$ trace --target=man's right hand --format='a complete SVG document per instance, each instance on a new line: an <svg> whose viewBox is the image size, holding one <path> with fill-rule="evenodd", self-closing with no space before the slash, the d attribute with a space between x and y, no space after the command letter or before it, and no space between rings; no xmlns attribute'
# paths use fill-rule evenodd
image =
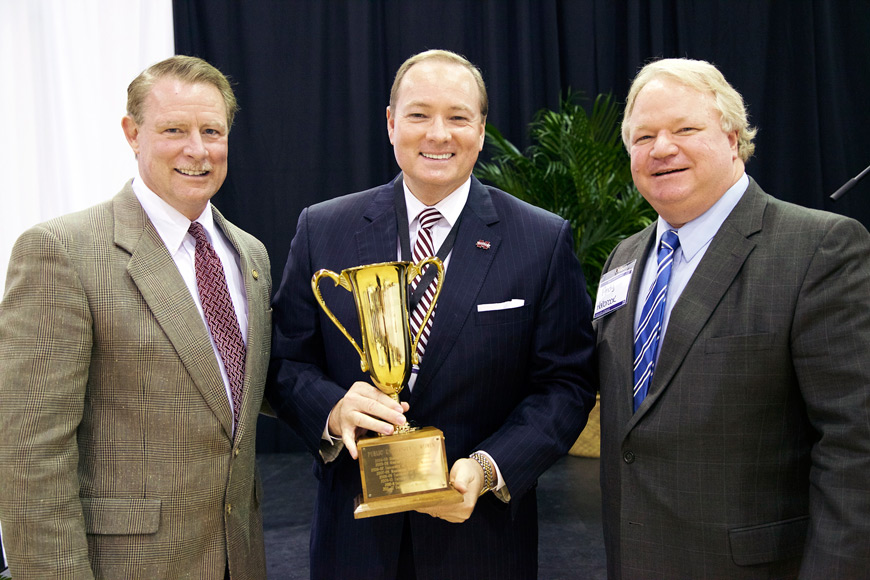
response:
<svg viewBox="0 0 870 580"><path fill-rule="evenodd" d="M335 406L329 416L328 429L332 436L341 438L352 458L357 459L358 455L356 442L367 430L388 435L393 433L394 429L393 425L403 425L406 421L404 414L410 408L406 402L398 403L373 386L363 382L355 382L345 395Z"/></svg>

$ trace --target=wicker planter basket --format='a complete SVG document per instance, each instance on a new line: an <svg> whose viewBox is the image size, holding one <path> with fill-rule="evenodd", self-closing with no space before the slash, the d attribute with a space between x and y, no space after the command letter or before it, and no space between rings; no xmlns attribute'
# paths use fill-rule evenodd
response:
<svg viewBox="0 0 870 580"><path fill-rule="evenodd" d="M586 426L568 453L573 456L596 458L600 458L600 394L596 398L596 404L590 412Z"/></svg>

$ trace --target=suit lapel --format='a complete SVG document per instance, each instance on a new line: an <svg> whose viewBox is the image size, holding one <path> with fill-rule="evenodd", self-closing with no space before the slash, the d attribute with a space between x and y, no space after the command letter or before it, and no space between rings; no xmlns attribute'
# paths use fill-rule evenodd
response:
<svg viewBox="0 0 870 580"><path fill-rule="evenodd" d="M366 222L354 235L358 253L359 265L364 265L392 261L396 261L398 256L398 234L393 189L394 182L379 188L363 215Z"/></svg>
<svg viewBox="0 0 870 580"><path fill-rule="evenodd" d="M473 177L468 200L462 213L459 228L450 258L449 267L445 274L445 281L438 302L432 330L415 387L411 396L411 402L425 389L447 357L457 340L461 330L477 302L477 297L501 244L501 237L492 230L491 226L500 221L489 193L477 179ZM488 250L479 249L476 244L480 239L491 243Z"/></svg>
<svg viewBox="0 0 870 580"><path fill-rule="evenodd" d="M628 299L615 330L618 337L618 346L615 350L619 357L618 368L625 372L625 380L619 383L628 385L628 389L621 389L619 395L619 404L622 409L633 409L633 393L634 327L634 320L639 301L645 298L640 296L640 286L647 255L655 241L656 231L656 222L653 223L633 238L625 242L624 252L620 253L620 259L610 264L611 269L624 265L634 260L635 265L628 293Z"/></svg>
<svg viewBox="0 0 870 580"><path fill-rule="evenodd" d="M114 207L116 244L131 254L127 270L153 315L175 349L194 382L228 434L232 434L232 414L220 372L205 325L188 290L173 260L158 233L149 220L128 183L116 200Z"/></svg>
<svg viewBox="0 0 870 580"><path fill-rule="evenodd" d="M762 218L766 202L752 179L747 191L723 223L674 307L671 314L666 333L648 395L629 423L629 430L653 406L677 373L690 349L736 277L755 246L755 242L750 239L751 235L761 230Z"/></svg>

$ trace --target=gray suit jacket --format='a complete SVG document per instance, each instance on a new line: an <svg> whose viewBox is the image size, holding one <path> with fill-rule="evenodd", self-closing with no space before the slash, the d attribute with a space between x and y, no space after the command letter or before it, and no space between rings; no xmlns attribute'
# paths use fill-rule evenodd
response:
<svg viewBox="0 0 870 580"><path fill-rule="evenodd" d="M650 391L637 413L632 412L633 319L644 260L655 238L655 224L623 242L612 252L604 271L637 259L627 305L596 322L601 381L602 452L601 458L604 520L609 579L728 578L866 578L870 570L870 293L870 236L863 226L849 219L784 203L766 195L752 179L748 190L722 226L673 309Z"/></svg>
<svg viewBox="0 0 870 580"><path fill-rule="evenodd" d="M213 211L216 222L239 253L249 308L246 373L240 422L233 438L231 409L205 324L167 249L128 185L113 199L96 207L36 226L22 235L13 250L0 317L0 462L5 468L0 485L0 515L11 572L16 579L222 578L228 561L234 579L266 577L259 487L255 464L255 434L270 350L270 266L264 246Z"/></svg>

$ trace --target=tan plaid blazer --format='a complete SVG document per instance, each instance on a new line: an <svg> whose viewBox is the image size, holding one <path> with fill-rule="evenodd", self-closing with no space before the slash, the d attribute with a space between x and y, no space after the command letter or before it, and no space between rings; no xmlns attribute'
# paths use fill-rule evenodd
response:
<svg viewBox="0 0 870 580"><path fill-rule="evenodd" d="M239 253L249 308L246 373L240 422L233 438L231 409L205 325L171 257L128 184L111 201L37 226L24 233L13 248L0 315L0 402L0 515L11 573L17 579L222 579L228 564L234 580L265 578L260 482L255 466L255 434L270 350L270 265L264 245L214 212L215 220Z"/></svg>

